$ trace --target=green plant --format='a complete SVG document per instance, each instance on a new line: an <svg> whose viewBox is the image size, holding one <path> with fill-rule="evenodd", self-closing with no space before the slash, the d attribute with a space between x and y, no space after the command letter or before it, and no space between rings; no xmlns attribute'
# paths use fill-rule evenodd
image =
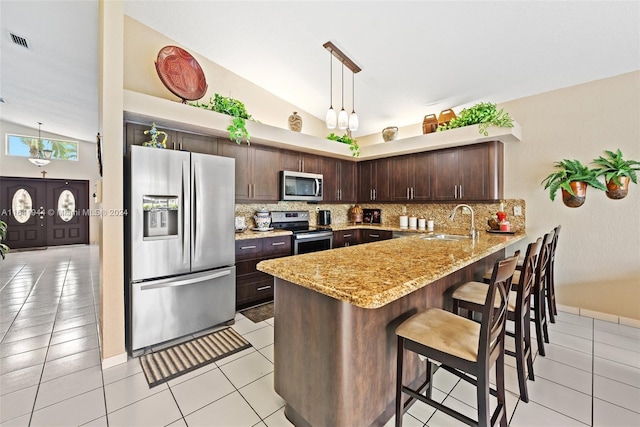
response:
<svg viewBox="0 0 640 427"><path fill-rule="evenodd" d="M215 93L214 98L210 98L209 103L200 103L196 101L195 103L190 103L190 105L228 115L233 117L231 124L227 128L230 140L234 140L237 144L241 144L243 137L249 146L250 142L250 135L246 128L246 120L253 120L252 116L247 113L245 105L240 101L230 97L225 97Z"/></svg>
<svg viewBox="0 0 640 427"><path fill-rule="evenodd" d="M488 136L487 128L490 126L505 127L513 127L513 119L503 109L497 110L496 104L490 103L479 103L469 108L463 109L456 118L452 119L448 124L439 126L436 131L441 131L477 124L479 125L479 133Z"/></svg>
<svg viewBox="0 0 640 427"><path fill-rule="evenodd" d="M6 244L1 243L2 241L6 239L7 225L4 221L0 221L0 256L1 256L3 260L5 257L6 253L8 253L10 249L9 248Z"/></svg>
<svg viewBox="0 0 640 427"><path fill-rule="evenodd" d="M327 136L327 139L339 142L350 145L350 149L353 157L359 157L360 153L358 144L356 139L350 137L346 134L342 136L339 136L333 133Z"/></svg>
<svg viewBox="0 0 640 427"><path fill-rule="evenodd" d="M557 190L561 188L567 190L571 195L575 195L570 185L571 182L580 181L584 182L588 185L601 190L606 191L606 187L597 179L597 173L595 169L591 169L584 165L578 160L570 160L564 159L560 162L555 162L554 165L558 170L548 175L540 184L544 184L544 189L550 189L550 199L554 202Z"/></svg>
<svg viewBox="0 0 640 427"><path fill-rule="evenodd" d="M619 148L615 153L609 150L605 150L607 157L600 156L592 162L601 168L595 170L598 176L604 176L606 182L613 180L613 182L620 187L621 183L618 178L626 176L634 183L637 184L637 176L636 171L640 171L640 162L633 160L625 160Z"/></svg>

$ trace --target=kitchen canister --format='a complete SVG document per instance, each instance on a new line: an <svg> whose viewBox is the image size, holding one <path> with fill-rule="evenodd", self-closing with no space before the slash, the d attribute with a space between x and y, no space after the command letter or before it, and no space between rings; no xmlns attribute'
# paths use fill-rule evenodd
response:
<svg viewBox="0 0 640 427"><path fill-rule="evenodd" d="M418 217L418 229L423 230L426 228L426 220L424 217L420 217L419 219Z"/></svg>
<svg viewBox="0 0 640 427"><path fill-rule="evenodd" d="M264 230L269 228L271 221L270 212L265 208L261 208L263 209L258 210L254 216L255 223L257 229Z"/></svg>
<svg viewBox="0 0 640 427"><path fill-rule="evenodd" d="M427 221L427 230L429 231L433 231L434 229L434 220L431 218L430 217Z"/></svg>
<svg viewBox="0 0 640 427"><path fill-rule="evenodd" d="M408 228L408 216L406 215L400 215L399 220L399 226L402 228Z"/></svg>
<svg viewBox="0 0 640 427"><path fill-rule="evenodd" d="M409 228L414 229L418 228L417 227L417 217L415 216L410 216L408 219L408 224Z"/></svg>

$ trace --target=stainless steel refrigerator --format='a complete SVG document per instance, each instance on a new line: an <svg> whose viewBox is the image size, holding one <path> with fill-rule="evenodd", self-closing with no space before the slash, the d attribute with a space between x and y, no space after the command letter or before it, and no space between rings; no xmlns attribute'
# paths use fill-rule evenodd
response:
<svg viewBox="0 0 640 427"><path fill-rule="evenodd" d="M235 160L231 158L148 147L131 146L129 156L129 196L128 211L129 225L127 233L129 237L129 285L128 294L129 349L132 353L147 347L193 333L235 319L235 269L234 234Z"/></svg>

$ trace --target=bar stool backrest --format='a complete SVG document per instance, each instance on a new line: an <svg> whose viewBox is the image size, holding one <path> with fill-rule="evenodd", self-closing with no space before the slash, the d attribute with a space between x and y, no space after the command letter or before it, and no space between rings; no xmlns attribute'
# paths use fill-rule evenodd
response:
<svg viewBox="0 0 640 427"><path fill-rule="evenodd" d="M494 267L485 302L482 312L482 320L479 339L478 362L481 366L492 366L493 362L497 359L500 353L504 352L504 339L508 305L509 290L511 287L512 278L516 268L520 250L515 252L514 256L496 262ZM483 365L484 361L489 363Z"/></svg>
<svg viewBox="0 0 640 427"><path fill-rule="evenodd" d="M542 246L542 239L540 236L536 241L529 244L526 251L519 281L517 285L517 291L516 295L517 301L515 302L516 314L518 314L529 307L529 303L535 279L535 273L539 250Z"/></svg>

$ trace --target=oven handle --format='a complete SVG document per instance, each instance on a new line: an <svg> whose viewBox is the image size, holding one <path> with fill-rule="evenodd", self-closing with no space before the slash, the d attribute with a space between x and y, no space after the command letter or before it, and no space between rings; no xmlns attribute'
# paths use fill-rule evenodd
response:
<svg viewBox="0 0 640 427"><path fill-rule="evenodd" d="M333 232L322 232L318 233L300 234L295 235L295 239L300 240L305 239L309 239L325 237L333 236Z"/></svg>

